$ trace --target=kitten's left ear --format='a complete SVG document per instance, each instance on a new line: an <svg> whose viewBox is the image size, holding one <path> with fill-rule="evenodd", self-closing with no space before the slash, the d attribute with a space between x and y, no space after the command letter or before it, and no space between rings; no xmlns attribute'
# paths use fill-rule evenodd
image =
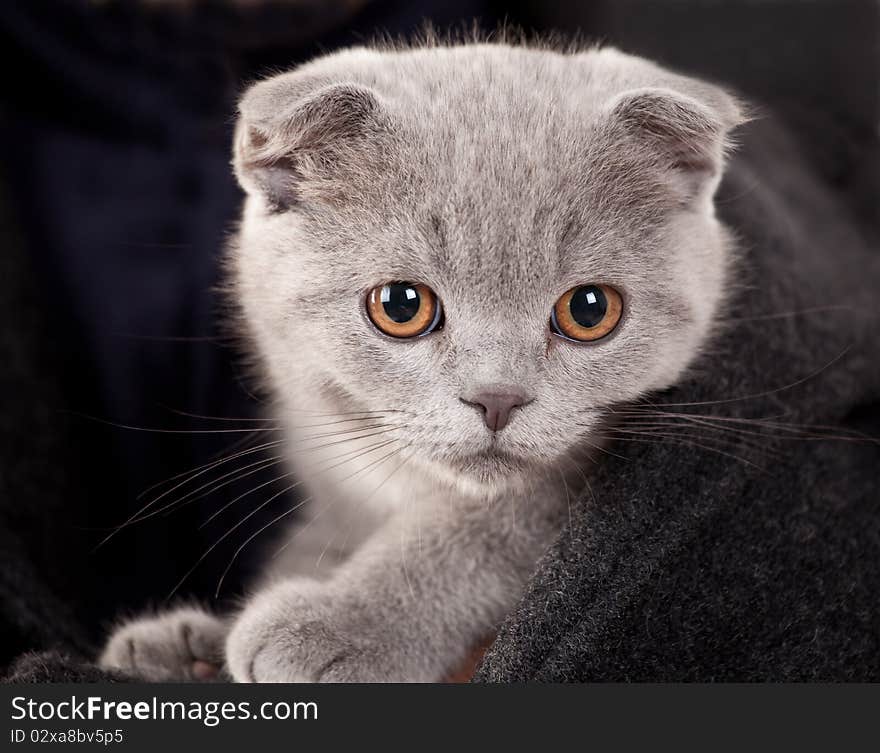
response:
<svg viewBox="0 0 880 753"><path fill-rule="evenodd" d="M675 187L683 191L688 199L696 198L707 186L713 187L722 171L725 153L730 145L729 135L731 130L748 119L741 105L732 97L719 88L706 86L700 95L694 96L665 88L653 87L629 90L620 94L609 103L609 119L616 132L620 130L651 159L653 164L667 171Z"/></svg>
<svg viewBox="0 0 880 753"><path fill-rule="evenodd" d="M367 87L354 83L333 81L293 71L261 82L249 89L239 104L240 116L236 127L233 163L240 184L249 194L262 198L270 212L281 212L307 200L332 201L344 200L354 189L355 177L366 172L364 166L381 158L382 138L389 131L377 94Z"/></svg>

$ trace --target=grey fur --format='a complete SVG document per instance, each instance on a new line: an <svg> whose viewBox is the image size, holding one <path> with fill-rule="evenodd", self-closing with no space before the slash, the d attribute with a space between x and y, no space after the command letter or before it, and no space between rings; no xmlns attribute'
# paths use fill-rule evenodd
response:
<svg viewBox="0 0 880 753"><path fill-rule="evenodd" d="M515 602L539 554L552 542L568 512L567 500L584 486L585 461L602 439L602 423L614 406L675 383L707 342L723 296L732 246L712 207L730 130L744 119L740 106L725 92L609 48L570 54L497 44L432 47L393 51L357 48L330 55L253 86L242 99L233 161L248 196L231 260L237 304L277 401L276 416L287 429L292 467L308 488L309 507L292 544L233 622L224 647L230 675L242 681L438 681L499 623ZM420 281L434 288L444 305L445 328L410 342L379 335L365 317L364 298L368 289L391 280ZM552 336L547 323L554 301L572 286L598 282L613 285L624 295L624 317L613 335L593 345L575 345ZM516 388L531 398L495 436L461 397L486 388ZM161 644L169 632L143 626L124 626L126 639ZM349 433L316 449L317 424ZM112 639L104 664L121 667L118 636Z"/></svg>

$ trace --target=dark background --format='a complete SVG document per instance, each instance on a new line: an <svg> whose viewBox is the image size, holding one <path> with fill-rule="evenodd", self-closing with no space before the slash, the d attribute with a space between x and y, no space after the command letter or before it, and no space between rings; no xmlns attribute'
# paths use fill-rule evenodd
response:
<svg viewBox="0 0 880 753"><path fill-rule="evenodd" d="M380 33L412 36L427 18L442 30L475 19L488 31L504 20L529 32L552 32L610 43L736 87L752 102L773 108L793 127L807 152L830 182L853 187L853 208L867 216L877 208L860 203L878 172L854 161L876 137L879 87L864 84L878 68L876 2L754 2L612 0L590 3L511 2L377 2L256 3L253 8L222 4L87 2L10 2L0 7L0 40L5 73L0 101L0 269L3 323L0 356L0 502L4 511L0 554L19 564L0 573L14 588L40 580L54 621L66 611L71 642L87 648L121 609L137 610L161 601L205 549L273 490L269 487L203 528L198 527L220 505L269 476L260 475L122 531L95 551L101 539L145 502L137 496L156 483L213 459L245 436L233 433L187 433L242 426L180 412L230 419L258 415L261 405L234 344L223 329L219 260L242 199L228 166L235 101L249 81L341 46L368 40ZM209 597L237 545L288 503L279 498L215 550L187 579L178 595ZM0 666L22 650L45 644L50 631L36 612L24 629L0 640ZM236 595L253 570L254 560L244 555L226 580L222 598ZM174 434L120 428L102 422L182 433Z"/></svg>

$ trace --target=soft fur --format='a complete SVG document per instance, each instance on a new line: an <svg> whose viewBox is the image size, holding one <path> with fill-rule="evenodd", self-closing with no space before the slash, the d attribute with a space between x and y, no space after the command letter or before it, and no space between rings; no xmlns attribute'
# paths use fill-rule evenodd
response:
<svg viewBox="0 0 880 753"><path fill-rule="evenodd" d="M627 404L677 382L701 351L721 310L733 255L731 240L716 218L712 199L721 176L729 131L745 119L735 100L721 90L608 48L567 54L498 44L387 51L352 48L255 85L242 99L233 164L248 197L231 260L237 303L276 400L275 415L286 440L284 453L307 492L283 517L308 502L308 510L261 587L228 622L201 612L179 611L126 624L113 634L102 664L156 678L196 677L223 652L232 677L246 681L428 681L442 679L510 612L535 564L569 517L571 496L586 488L585 465L606 442L608 417ZM365 292L392 279L430 284L443 302L445 327L423 338L402 342L380 335L365 317ZM613 284L624 296L624 317L613 335L590 346L564 342L549 332L549 312L565 290L586 283ZM501 432L491 433L465 398L486 389L517 388L530 397Z"/></svg>

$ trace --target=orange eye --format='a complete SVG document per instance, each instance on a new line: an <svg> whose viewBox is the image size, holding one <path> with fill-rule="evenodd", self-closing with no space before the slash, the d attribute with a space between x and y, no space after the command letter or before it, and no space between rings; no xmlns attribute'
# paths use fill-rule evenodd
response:
<svg viewBox="0 0 880 753"><path fill-rule="evenodd" d="M620 320L622 312L622 298L619 292L610 286L590 284L573 288L562 295L553 308L551 315L551 328L554 333L566 339L579 342L587 342L599 340L614 330Z"/></svg>
<svg viewBox="0 0 880 753"><path fill-rule="evenodd" d="M438 298L431 289L422 284L406 282L392 282L372 289L367 296L367 312L372 323L381 331L387 335L398 338L412 338L429 333L439 326L441 319L441 307Z"/></svg>

